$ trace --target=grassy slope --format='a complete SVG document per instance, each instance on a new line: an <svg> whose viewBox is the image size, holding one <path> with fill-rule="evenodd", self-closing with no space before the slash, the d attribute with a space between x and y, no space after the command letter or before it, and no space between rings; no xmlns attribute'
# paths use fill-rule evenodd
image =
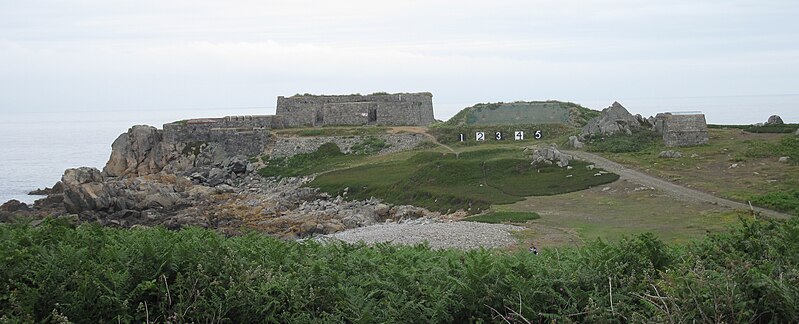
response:
<svg viewBox="0 0 799 324"><path fill-rule="evenodd" d="M334 195L343 194L346 188L350 198L367 199L373 196L394 204L411 204L442 212L460 209L479 212L495 204L507 204L522 200L524 196L541 195L550 195L581 190L617 180L618 176L611 174L595 175L595 171L588 171L583 163L576 162L572 170L555 167L532 167L519 149L482 149L462 153L456 158L456 154L444 154L433 152L421 152L407 159L402 159L376 164L371 164L335 171L318 176L309 186L317 187Z"/></svg>
<svg viewBox="0 0 799 324"><path fill-rule="evenodd" d="M799 161L799 141L794 135L749 133L738 129L709 129L710 139L709 144L694 147L668 148L658 143L639 152L623 153L600 153L606 157L615 161L665 179L671 180L683 185L709 192L718 196L744 202L766 195L785 192L791 192L799 188L799 166L777 162L779 156L796 154L794 161ZM660 151L668 149L681 152L686 157L675 159L657 158Z"/></svg>

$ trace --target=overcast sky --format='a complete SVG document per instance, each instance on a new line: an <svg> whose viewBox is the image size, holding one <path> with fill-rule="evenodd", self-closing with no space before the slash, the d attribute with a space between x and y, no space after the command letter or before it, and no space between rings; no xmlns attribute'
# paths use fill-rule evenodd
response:
<svg viewBox="0 0 799 324"><path fill-rule="evenodd" d="M277 96L299 93L333 94L432 91L438 118L447 118L461 108L479 102L557 99L581 103L630 98L799 94L799 1L762 0L754 1L719 0L513 1L428 1L308 1L102 0L0 1L0 111L197 109L227 107L264 107L264 113L273 113Z"/></svg>

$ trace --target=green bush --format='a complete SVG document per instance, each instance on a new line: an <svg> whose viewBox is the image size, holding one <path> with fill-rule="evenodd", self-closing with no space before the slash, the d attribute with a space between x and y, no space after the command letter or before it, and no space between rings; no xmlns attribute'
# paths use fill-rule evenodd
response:
<svg viewBox="0 0 799 324"><path fill-rule="evenodd" d="M771 209L792 213L795 215L799 216L799 190L790 190L788 191L774 192L763 195L755 196L751 198L751 202L756 205Z"/></svg>
<svg viewBox="0 0 799 324"><path fill-rule="evenodd" d="M161 228L126 230L86 225L75 227L50 219L37 227L20 224L0 224L0 322L52 322L63 320L78 322L275 322L365 322L374 323L557 322L794 322L799 314L799 217L786 221L745 221L730 231L687 246L667 246L650 234L624 238L616 242L592 241L579 248L543 249L539 255L523 252L432 250L426 245L413 246L328 244L281 241L257 234L228 238L210 230L192 228L174 232Z"/></svg>
<svg viewBox="0 0 799 324"><path fill-rule="evenodd" d="M370 136L365 138L362 142L354 144L351 148L352 154L361 155L367 155L377 153L382 150L390 146L387 144L385 139Z"/></svg>
<svg viewBox="0 0 799 324"><path fill-rule="evenodd" d="M743 154L745 157L754 158L781 157L786 156L790 157L789 163L794 165L799 164L799 137L792 135L783 136L778 143L771 143L759 141L755 141L749 142L747 147Z"/></svg>

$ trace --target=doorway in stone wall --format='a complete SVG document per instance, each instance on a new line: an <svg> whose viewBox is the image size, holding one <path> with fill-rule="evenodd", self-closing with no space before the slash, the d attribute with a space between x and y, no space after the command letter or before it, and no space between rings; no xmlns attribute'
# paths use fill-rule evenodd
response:
<svg viewBox="0 0 799 324"><path fill-rule="evenodd" d="M315 125L323 125L324 123L324 116L322 111L320 110L316 110L315 119Z"/></svg>
<svg viewBox="0 0 799 324"><path fill-rule="evenodd" d="M373 124L376 123L377 119L377 109L375 108L370 108L368 112L368 122L369 124Z"/></svg>

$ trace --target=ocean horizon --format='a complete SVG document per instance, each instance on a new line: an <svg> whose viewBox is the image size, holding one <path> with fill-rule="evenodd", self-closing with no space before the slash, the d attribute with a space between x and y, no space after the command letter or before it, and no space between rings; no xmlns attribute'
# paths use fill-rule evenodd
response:
<svg viewBox="0 0 799 324"><path fill-rule="evenodd" d="M243 107L231 108L177 109L128 111L74 111L40 112L10 111L2 113L0 124L0 204L12 199L30 203L42 197L26 195L32 190L51 186L59 181L65 169L84 166L102 169L110 155L112 142L133 125L149 125L161 128L163 124L182 119L236 115L261 115L274 113L274 107ZM614 101L618 101L632 113L650 116L660 112L699 111L705 113L708 123L730 125L763 123L772 115L780 115L786 123L799 123L799 95L752 95L747 96L605 99L578 100L558 99L577 103L592 109L600 110L608 106ZM437 113L436 119L449 118L462 108L473 104L436 103L434 96L434 107L447 113Z"/></svg>

